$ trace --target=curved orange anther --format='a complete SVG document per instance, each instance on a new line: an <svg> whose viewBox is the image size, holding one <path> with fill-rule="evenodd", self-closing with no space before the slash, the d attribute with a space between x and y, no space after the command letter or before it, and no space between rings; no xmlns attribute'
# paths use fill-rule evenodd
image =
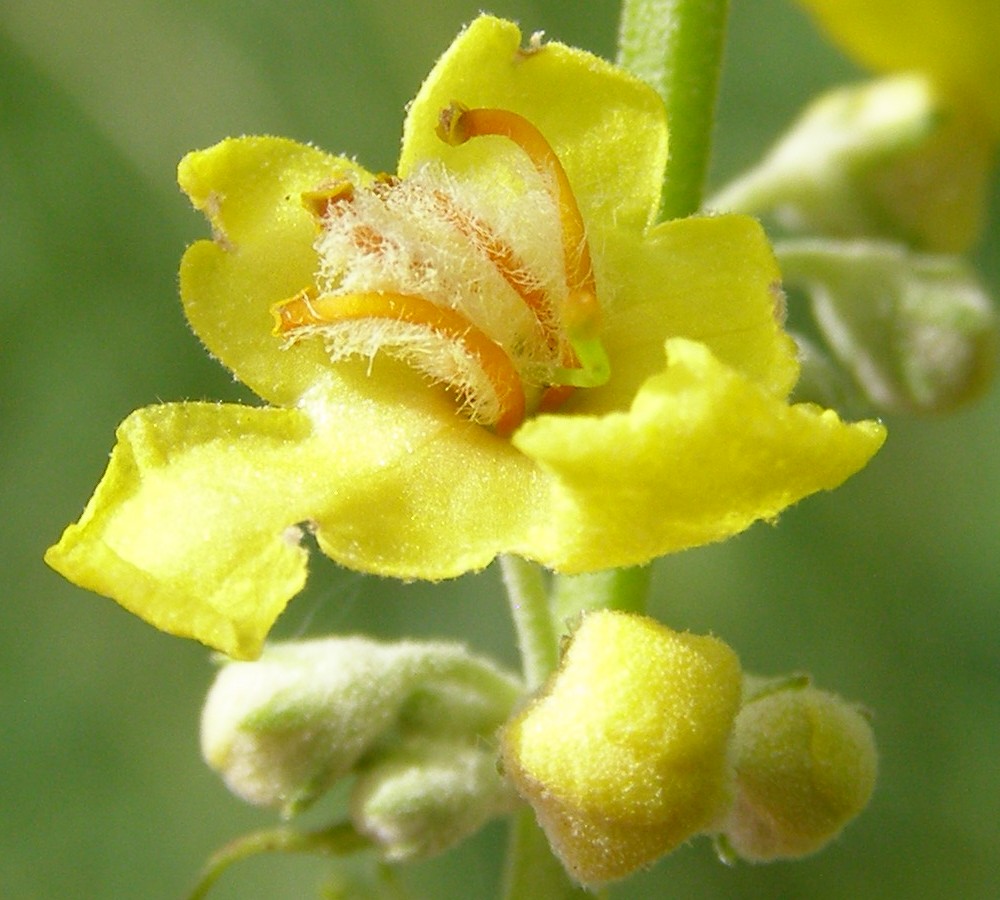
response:
<svg viewBox="0 0 1000 900"><path fill-rule="evenodd" d="M509 436L523 421L525 414L525 396L519 375L507 353L461 313L448 307L441 307L421 297L407 294L370 292L344 295L320 294L311 286L271 308L276 321L275 334L286 335L299 328L363 319L383 319L408 323L426 328L442 338L459 344L465 353L474 360L490 383L495 393L500 411L493 425L498 435Z"/></svg>
<svg viewBox="0 0 1000 900"><path fill-rule="evenodd" d="M455 101L440 113L437 135L450 145L459 145L474 137L490 135L506 137L518 145L526 154L542 177L552 179L561 223L565 266L570 297L578 293L593 297L595 302L586 306L586 313L595 318L584 327L597 332L600 314L591 258L582 216L567 175L556 153L537 127L526 118L509 110L488 108L469 108ZM575 324L579 324L581 310L569 311Z"/></svg>
<svg viewBox="0 0 1000 900"><path fill-rule="evenodd" d="M284 336L300 328L317 324L319 320L319 316L312 305L318 297L318 290L313 286L308 286L289 298L274 304L269 308L274 319L273 336Z"/></svg>

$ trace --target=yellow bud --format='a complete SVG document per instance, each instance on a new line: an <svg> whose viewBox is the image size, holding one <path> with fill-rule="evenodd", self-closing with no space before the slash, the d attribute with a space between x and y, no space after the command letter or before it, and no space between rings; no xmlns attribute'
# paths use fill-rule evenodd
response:
<svg viewBox="0 0 1000 900"><path fill-rule="evenodd" d="M572 638L559 669L536 700L508 723L502 736L501 751L505 772L534 810L553 847L570 874L580 883L594 885L620 878L649 863L688 838L712 826L727 807L731 797L731 768L728 756L729 737L740 699L741 675L737 657L729 647L714 638L677 633L648 618L612 611L597 611L586 616Z"/></svg>
<svg viewBox="0 0 1000 900"><path fill-rule="evenodd" d="M722 832L731 849L740 857L755 862L801 857L817 851L839 834L843 827L867 805L876 780L877 754L873 734L867 719L855 706L832 694L810 687L790 688L764 694L746 704L736 719L734 738L737 795Z"/></svg>

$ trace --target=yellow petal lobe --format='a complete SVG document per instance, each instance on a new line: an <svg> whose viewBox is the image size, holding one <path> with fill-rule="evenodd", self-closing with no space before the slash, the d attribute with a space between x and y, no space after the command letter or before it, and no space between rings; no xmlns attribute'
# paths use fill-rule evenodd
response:
<svg viewBox="0 0 1000 900"><path fill-rule="evenodd" d="M46 562L74 583L108 596L164 632L197 639L236 658L253 658L259 653L265 636L289 598L304 586L307 553L300 545L296 523L307 518L309 486L301 475L308 463L309 421L297 411L192 403L148 407L135 412L122 424L106 473L78 523L68 527L59 542L47 552Z"/></svg>
<svg viewBox="0 0 1000 900"><path fill-rule="evenodd" d="M640 560L732 536L759 519L772 519L788 506L811 493L835 487L867 462L885 439L885 430L874 421L845 425L834 412L806 404L790 406L719 362L702 344L678 338L666 342L667 365L642 385L629 411L598 416L539 416L526 422L513 436L513 444L537 463L552 481L551 519L531 534L532 540L518 551L570 573L635 564Z"/></svg>

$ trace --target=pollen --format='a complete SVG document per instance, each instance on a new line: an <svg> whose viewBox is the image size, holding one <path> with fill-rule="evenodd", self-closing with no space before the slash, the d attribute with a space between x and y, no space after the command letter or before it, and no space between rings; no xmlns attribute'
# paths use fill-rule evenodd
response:
<svg viewBox="0 0 1000 900"><path fill-rule="evenodd" d="M315 283L274 306L275 332L289 345L308 339L321 338L333 363L352 357L394 356L450 392L467 417L507 437L531 410L555 411L578 386L594 386L607 380L609 370L599 339L600 309L585 227L569 181L556 153L533 123L510 111L452 106L442 111L438 135L455 146L484 134L509 138L522 152L497 157L498 170L459 178L440 165L429 163L405 179L387 175L333 179L300 196L317 224Z"/></svg>

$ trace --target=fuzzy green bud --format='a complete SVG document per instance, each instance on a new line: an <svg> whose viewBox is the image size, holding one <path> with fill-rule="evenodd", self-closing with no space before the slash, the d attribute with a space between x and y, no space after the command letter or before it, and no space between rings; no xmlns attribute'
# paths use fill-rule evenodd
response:
<svg viewBox="0 0 1000 900"><path fill-rule="evenodd" d="M731 768L728 756L729 734L740 702L741 678L739 663L733 651L715 638L677 633L648 618L614 611L587 613L567 646L560 667L537 698L506 725L500 745L504 772L532 806L554 850L570 874L581 884L596 885L623 877L712 825L725 811L731 798Z"/></svg>
<svg viewBox="0 0 1000 900"><path fill-rule="evenodd" d="M202 750L206 761L221 774L232 792L255 804L279 807L286 816L304 809L339 779L352 771L363 757L369 763L383 745L392 746L401 735L438 734L488 737L500 726L520 693L519 681L458 644L409 642L383 643L359 637L343 637L268 646L258 661L225 663L208 695L202 717Z"/></svg>
<svg viewBox="0 0 1000 900"><path fill-rule="evenodd" d="M509 811L517 804L511 787L498 775L495 749L476 741L414 739L382 754L376 763L361 772L353 788L350 803L351 819L357 831L371 839L386 860L396 863L424 858L444 851L477 831L491 818Z"/></svg>
<svg viewBox="0 0 1000 900"><path fill-rule="evenodd" d="M772 689L762 689L743 706L736 720L733 741L737 796L721 831L723 847L747 861L758 862L807 856L827 845L866 806L874 787L877 768L877 752L870 722L858 708L835 695L812 687L799 680L790 680Z"/></svg>
<svg viewBox="0 0 1000 900"><path fill-rule="evenodd" d="M966 250L980 230L991 163L991 141L979 122L966 118L953 108L943 109L931 83L920 74L897 75L829 91L811 104L762 161L707 203L711 209L773 215L791 231L839 237L878 237L899 240L922 249L951 253Z"/></svg>
<svg viewBox="0 0 1000 900"><path fill-rule="evenodd" d="M798 240L782 242L775 247L786 282L804 287L811 297L814 317L836 356L871 401L882 411L944 412L978 395L988 385L994 369L997 346L997 320L990 299L967 264L958 257L912 253L899 245L873 241Z"/></svg>

